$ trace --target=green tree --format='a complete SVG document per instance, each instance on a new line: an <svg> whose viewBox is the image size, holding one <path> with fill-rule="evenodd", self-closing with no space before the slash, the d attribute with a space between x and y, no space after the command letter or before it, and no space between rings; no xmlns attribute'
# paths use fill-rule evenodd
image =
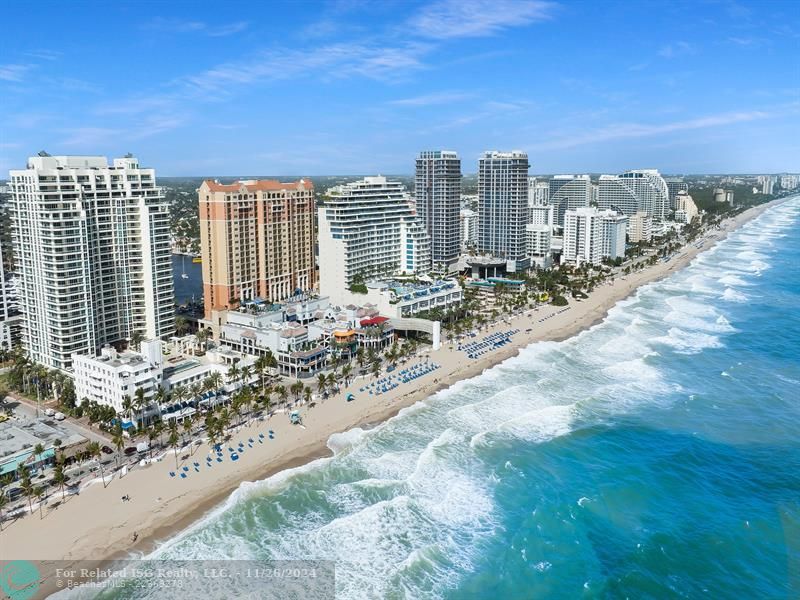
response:
<svg viewBox="0 0 800 600"><path fill-rule="evenodd" d="M7 495L4 493L0 493L0 532L2 532L2 525L4 518L3 510L9 501Z"/></svg>
<svg viewBox="0 0 800 600"><path fill-rule="evenodd" d="M58 464L56 465L53 477L53 481L55 484L60 486L62 493L62 501L64 500L65 496L64 486L67 480L67 478L64 472L63 464Z"/></svg>
<svg viewBox="0 0 800 600"><path fill-rule="evenodd" d="M42 458L41 458L45 451L44 447L40 442L33 447L33 453L36 458L36 463L37 469L43 468L42 463Z"/></svg>
<svg viewBox="0 0 800 600"><path fill-rule="evenodd" d="M180 445L179 442L179 437L178 433L177 428L173 428L175 429L170 429L170 434L168 440L168 445L174 449L176 469L178 468L178 449Z"/></svg>
<svg viewBox="0 0 800 600"><path fill-rule="evenodd" d="M189 324L186 318L182 316L176 316L175 321L175 331L177 336L183 336L188 332L189 328Z"/></svg>
<svg viewBox="0 0 800 600"><path fill-rule="evenodd" d="M35 487L26 471L25 477L21 480L20 488L25 496L28 498L29 504L29 511L32 515L32 501L35 495Z"/></svg>
<svg viewBox="0 0 800 600"><path fill-rule="evenodd" d="M121 425L117 424L114 428L112 432L112 442L117 451L117 464L118 468L121 458L121 454L125 444L122 430Z"/></svg>

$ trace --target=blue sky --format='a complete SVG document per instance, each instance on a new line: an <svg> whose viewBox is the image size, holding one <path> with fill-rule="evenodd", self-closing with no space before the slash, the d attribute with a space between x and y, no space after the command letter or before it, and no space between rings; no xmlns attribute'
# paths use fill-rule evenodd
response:
<svg viewBox="0 0 800 600"><path fill-rule="evenodd" d="M340 1L322 2L118 2L35 3L18 4L3 30L0 52L0 173L24 166L26 157L44 148L52 154L134 154L161 175L324 174L411 173L415 154L422 149L447 148L461 153L464 173L475 172L478 154L487 149L528 151L533 172L616 172L630 168L659 168L666 173L800 171L800 9L795 1L549 2L534 0Z"/></svg>

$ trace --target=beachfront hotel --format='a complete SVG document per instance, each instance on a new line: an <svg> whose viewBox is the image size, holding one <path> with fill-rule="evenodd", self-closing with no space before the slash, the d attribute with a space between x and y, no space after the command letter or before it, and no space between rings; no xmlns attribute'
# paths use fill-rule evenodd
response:
<svg viewBox="0 0 800 600"><path fill-rule="evenodd" d="M590 206L592 194L592 185L589 175L555 175L549 182L549 202L554 208L554 225L558 227L564 227L564 216L566 211Z"/></svg>
<svg viewBox="0 0 800 600"><path fill-rule="evenodd" d="M682 191L677 194L675 201L675 212L674 221L682 223L691 223L699 214L697 207L691 195L689 195L687 191Z"/></svg>
<svg viewBox="0 0 800 600"><path fill-rule="evenodd" d="M627 224L627 217L612 211L600 211L593 207L583 207L565 212L565 219L563 241L562 261L579 265L587 263L595 266L601 264L603 258L609 258L613 259L625 256L625 243Z"/></svg>
<svg viewBox="0 0 800 600"><path fill-rule="evenodd" d="M640 211L628 216L628 240L630 243L649 242L653 236L653 225L651 216L646 211Z"/></svg>
<svg viewBox="0 0 800 600"><path fill-rule="evenodd" d="M402 184L382 176L374 176L328 189L325 203L318 208L320 293L330 298L333 304L347 305L351 302L350 290L351 286L377 279L401 275L428 274L432 268L429 237L422 222L417 215Z"/></svg>
<svg viewBox="0 0 800 600"><path fill-rule="evenodd" d="M504 152L486 151L479 160L478 185L479 196L478 251L504 258L508 261L514 263L515 270L527 268L528 264L525 227L528 221L528 175L529 163L527 154L520 151Z"/></svg>
<svg viewBox="0 0 800 600"><path fill-rule="evenodd" d="M675 210L675 203L677 196L680 192L688 192L688 184L680 177L663 177L667 185L669 200L669 208Z"/></svg>
<svg viewBox="0 0 800 600"><path fill-rule="evenodd" d="M611 175L601 175L598 182L598 205L601 210L613 210L629 216L641 211L646 212L654 221L665 221L671 204L667 183L656 169L628 171L617 176Z"/></svg>
<svg viewBox="0 0 800 600"><path fill-rule="evenodd" d="M26 169L10 170L12 230L12 240L16 265L19 308L22 315L22 342L31 360L53 369L71 370L73 353L95 355L104 345L131 339L135 332L149 339L165 338L173 334L175 326L173 280L170 250L169 207L162 191L156 184L155 170L141 168L136 157L115 158L112 165L103 156L51 156L42 151L38 156L29 157Z"/></svg>
<svg viewBox="0 0 800 600"><path fill-rule="evenodd" d="M461 161L455 151L421 151L416 160L415 179L415 199L417 213L424 224L430 240L431 258L433 266L438 272L446 272L448 267L457 261L460 254L460 233L459 229L461 188Z"/></svg>
<svg viewBox="0 0 800 600"><path fill-rule="evenodd" d="M161 385L163 363L160 340L149 340L141 343L139 352L128 350L119 352L109 345L101 349L99 356L77 354L73 355L73 375L76 397L82 401L88 399L98 404L111 406L118 414L123 412L126 398L130 400L135 398L136 390L142 388L145 399L150 403Z"/></svg>
<svg viewBox="0 0 800 600"><path fill-rule="evenodd" d="M290 297L299 291L310 291L315 287L314 246L315 236L314 211L315 207L313 185L309 180L287 183L271 180L253 180L222 184L217 181L205 180L198 191L205 319L209 319L212 311L236 307L244 300L259 298L274 302Z"/></svg>

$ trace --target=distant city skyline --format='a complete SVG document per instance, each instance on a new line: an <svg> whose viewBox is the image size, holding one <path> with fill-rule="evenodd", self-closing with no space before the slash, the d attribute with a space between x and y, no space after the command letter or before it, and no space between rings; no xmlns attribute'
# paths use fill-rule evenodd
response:
<svg viewBox="0 0 800 600"><path fill-rule="evenodd" d="M529 0L441 0L430 2L335 2L206 5L83 2L44 20L39 5L16 6L0 58L0 86L4 117L0 123L0 179L42 149L52 154L120 156L130 151L163 176L321 175L414 174L414 158L425 149L442 148L459 152L464 174L476 174L479 156L486 150L520 150L528 154L532 173L621 173L629 169L657 168L664 174L796 172L800 153L800 83L797 78L800 19L791 2L727 2L630 5ZM647 32L624 28L633 11L646 14Z"/></svg>

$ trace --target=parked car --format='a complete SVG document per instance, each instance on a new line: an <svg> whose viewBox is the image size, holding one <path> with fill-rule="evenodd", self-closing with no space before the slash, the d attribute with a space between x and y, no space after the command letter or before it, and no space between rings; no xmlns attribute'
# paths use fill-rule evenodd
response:
<svg viewBox="0 0 800 600"><path fill-rule="evenodd" d="M105 445L103 447L102 445L101 451L105 454L111 454L114 452L113 451L109 446Z"/></svg>
<svg viewBox="0 0 800 600"><path fill-rule="evenodd" d="M136 453L136 448L134 447L127 447L126 449L125 447L124 453L126 456L130 456L135 453Z"/></svg>

